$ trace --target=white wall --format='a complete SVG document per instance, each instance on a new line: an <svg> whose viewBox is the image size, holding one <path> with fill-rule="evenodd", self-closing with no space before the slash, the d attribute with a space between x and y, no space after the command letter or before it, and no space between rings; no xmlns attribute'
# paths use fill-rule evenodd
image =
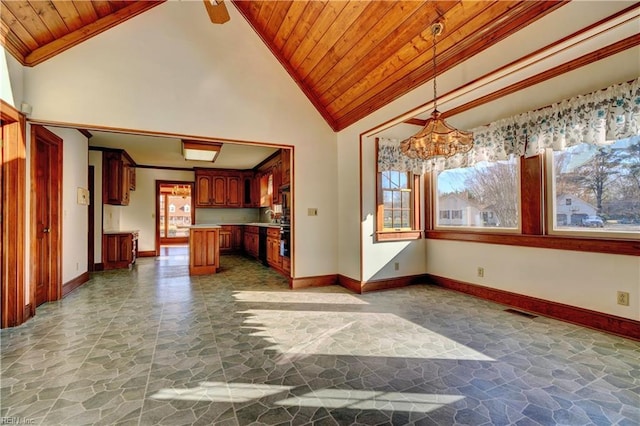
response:
<svg viewBox="0 0 640 426"><path fill-rule="evenodd" d="M394 118L399 120L419 113L418 106L423 105L422 111L429 112L432 88L429 82L338 133L339 183L337 187L340 205L339 234L340 259L339 273L355 279L372 280L424 272L568 304L633 319L640 320L640 257L529 248L446 241L375 242L373 237L376 188L373 149L375 141L372 130ZM611 84L633 79L640 75L639 48L634 48L566 74L449 119L450 124L463 128L471 128L501 118L547 105L565 98L603 88ZM626 6L620 2L573 2L526 28L522 33L501 42L486 51L438 77L439 93L446 93L549 43L552 37L567 35ZM567 52L536 64L532 69L511 75L503 84L512 84L516 78L524 78L585 53L583 49L601 47L623 37L616 33L592 38L577 52ZM473 100L497 88L488 86L439 103L439 110L444 111ZM389 137L407 137L407 125L381 129L375 135ZM616 290L629 291L632 305L628 307L616 305ZM476 275L478 265L485 267L485 277L480 282ZM400 261L400 270L395 272L392 265ZM361 183L358 167L363 170ZM349 212L361 212L362 217ZM615 28L621 32L629 28ZM408 262L416 264L404 268ZM420 129L414 126L413 133Z"/></svg>
<svg viewBox="0 0 640 426"><path fill-rule="evenodd" d="M88 271L88 205L78 204L77 192L78 188L88 189L88 139L78 131L74 129L69 129L46 127L51 131L63 139L63 180L62 201L63 205L62 228L62 279L65 283Z"/></svg>
<svg viewBox="0 0 640 426"><path fill-rule="evenodd" d="M24 67L10 54L4 49L4 46L0 46L0 98L17 109L20 110L21 103L23 102L24 90Z"/></svg>
<svg viewBox="0 0 640 426"><path fill-rule="evenodd" d="M175 133L194 137L203 136L291 145L295 147L294 224L296 277L335 274L338 268L337 225L338 217L336 136L283 68L234 7L228 7L232 20L222 25L211 25L199 2L167 2L90 39L35 67L25 70L25 95L34 106L34 118L60 122ZM306 216L309 207L318 208L318 216ZM121 226L143 228L123 218ZM146 240L141 250L149 249Z"/></svg>
<svg viewBox="0 0 640 426"><path fill-rule="evenodd" d="M181 171L158 169L136 168L136 190L130 192L130 202L128 206L114 206L120 214L119 219L120 221L118 229L127 231L130 230L139 230L139 236L138 247L139 251L155 251L155 213L156 202L155 198L156 184L156 180L164 180L194 182L194 172L190 171Z"/></svg>
<svg viewBox="0 0 640 426"><path fill-rule="evenodd" d="M640 320L640 257L608 254L534 248L438 240L429 240L427 247L427 267L428 273L453 279L517 293L632 319ZM630 306L617 305L616 291L625 291L630 293ZM484 278L477 277L477 267L484 267Z"/></svg>

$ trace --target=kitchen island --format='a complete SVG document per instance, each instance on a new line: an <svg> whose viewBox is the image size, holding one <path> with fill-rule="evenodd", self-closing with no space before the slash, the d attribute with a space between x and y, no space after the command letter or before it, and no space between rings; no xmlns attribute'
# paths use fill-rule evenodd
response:
<svg viewBox="0 0 640 426"><path fill-rule="evenodd" d="M194 275L215 274L220 265L219 258L220 251L219 248L219 237L221 226L213 224L201 224L199 225L193 225L189 227L189 274Z"/></svg>

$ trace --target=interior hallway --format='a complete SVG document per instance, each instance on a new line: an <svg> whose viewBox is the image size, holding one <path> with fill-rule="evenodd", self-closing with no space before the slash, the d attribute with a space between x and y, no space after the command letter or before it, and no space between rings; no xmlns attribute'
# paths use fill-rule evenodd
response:
<svg viewBox="0 0 640 426"><path fill-rule="evenodd" d="M334 424L409 424L630 425L640 423L640 343L541 317L529 318L504 311L505 307L431 286L415 286L357 296L337 286L290 292L283 277L255 261L238 256L221 256L222 271L214 276L189 277L186 253L175 251L176 256L139 259L134 269L94 273L90 281L61 301L39 306L37 316L17 328L1 330L1 418L29 419L40 425L157 425Z"/></svg>

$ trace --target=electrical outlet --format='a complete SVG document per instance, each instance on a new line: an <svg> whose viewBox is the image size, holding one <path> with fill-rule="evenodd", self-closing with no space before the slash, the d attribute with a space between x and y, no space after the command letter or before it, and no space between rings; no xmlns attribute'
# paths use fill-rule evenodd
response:
<svg viewBox="0 0 640 426"><path fill-rule="evenodd" d="M398 271L400 266L399 262L395 262L394 267L395 270Z"/></svg>
<svg viewBox="0 0 640 426"><path fill-rule="evenodd" d="M318 209L316 208L308 208L308 216L317 216L318 214Z"/></svg>
<svg viewBox="0 0 640 426"><path fill-rule="evenodd" d="M629 306L629 294L628 292L618 291L617 294L617 304L625 306Z"/></svg>
<svg viewBox="0 0 640 426"><path fill-rule="evenodd" d="M482 267L478 267L477 270L477 276L480 277L484 277L484 268Z"/></svg>

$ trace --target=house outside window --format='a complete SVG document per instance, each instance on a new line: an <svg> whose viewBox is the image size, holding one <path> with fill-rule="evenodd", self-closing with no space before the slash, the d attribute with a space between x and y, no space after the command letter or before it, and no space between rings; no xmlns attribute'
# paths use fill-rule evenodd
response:
<svg viewBox="0 0 640 426"><path fill-rule="evenodd" d="M555 219L552 232L563 233L608 234L612 236L619 236L637 238L640 233L640 135L629 138L617 140L607 145L597 145L584 143L573 146L562 151L546 150L550 163L548 178L552 190L550 215Z"/></svg>
<svg viewBox="0 0 640 426"><path fill-rule="evenodd" d="M494 228L518 230L519 226L519 173L518 160L514 158L507 161L485 162L476 164L472 167L450 169L439 172L435 180L436 208L439 213L434 227L452 227L467 228L471 230ZM443 211L447 212L448 216L443 216Z"/></svg>

